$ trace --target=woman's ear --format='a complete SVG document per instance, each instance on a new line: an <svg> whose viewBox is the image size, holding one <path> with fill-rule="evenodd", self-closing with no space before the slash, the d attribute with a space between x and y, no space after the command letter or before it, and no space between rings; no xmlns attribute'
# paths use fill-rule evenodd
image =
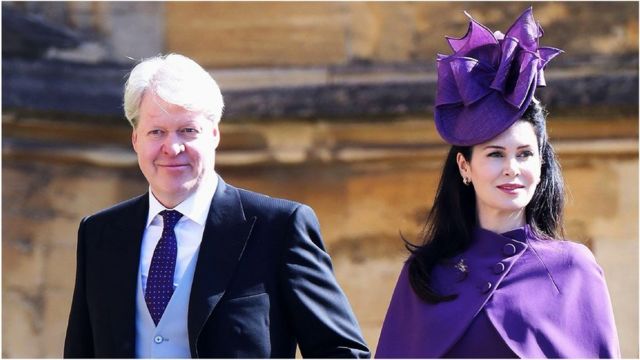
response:
<svg viewBox="0 0 640 360"><path fill-rule="evenodd" d="M458 152L456 157L456 161L462 178L469 178L470 165L462 153Z"/></svg>

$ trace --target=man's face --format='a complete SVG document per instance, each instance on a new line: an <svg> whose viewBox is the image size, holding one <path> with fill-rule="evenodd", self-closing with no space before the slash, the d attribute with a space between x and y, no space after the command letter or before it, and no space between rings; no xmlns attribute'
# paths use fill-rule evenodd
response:
<svg viewBox="0 0 640 360"><path fill-rule="evenodd" d="M218 126L201 114L187 110L182 107L165 102L151 91L144 94L140 107L138 123L132 134L132 143L137 156L140 168L148 182L155 197L165 206L169 208L174 208L196 190L205 176L214 176L215 152L219 142L219 133Z"/></svg>

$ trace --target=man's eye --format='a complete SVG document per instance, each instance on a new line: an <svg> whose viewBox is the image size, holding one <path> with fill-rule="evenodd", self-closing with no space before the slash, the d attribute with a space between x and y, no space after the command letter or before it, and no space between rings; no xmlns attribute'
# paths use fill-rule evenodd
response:
<svg viewBox="0 0 640 360"><path fill-rule="evenodd" d="M184 131L182 132L194 134L200 132L196 129L194 128L186 128L182 130Z"/></svg>
<svg viewBox="0 0 640 360"><path fill-rule="evenodd" d="M158 136L162 134L162 130L156 129L154 130L152 130L148 132L148 134L154 136Z"/></svg>

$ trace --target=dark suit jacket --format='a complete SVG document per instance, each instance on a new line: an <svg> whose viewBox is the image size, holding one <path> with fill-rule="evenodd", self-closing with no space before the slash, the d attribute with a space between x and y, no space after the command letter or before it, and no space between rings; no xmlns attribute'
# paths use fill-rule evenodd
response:
<svg viewBox="0 0 640 360"><path fill-rule="evenodd" d="M304 357L369 357L369 352L347 299L335 280L330 259L323 246L316 217L311 208L294 202L278 199L236 188L220 179L210 210L199 253L189 302L188 329L191 357L268 357L293 358L297 342ZM135 357L135 335L136 288L142 238L148 211L148 195L144 194L83 219L79 227L76 281L64 348L64 357Z"/></svg>

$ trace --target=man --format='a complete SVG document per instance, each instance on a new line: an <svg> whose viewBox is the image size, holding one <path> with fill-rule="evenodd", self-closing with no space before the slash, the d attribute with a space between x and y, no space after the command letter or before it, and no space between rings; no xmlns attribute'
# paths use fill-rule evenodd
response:
<svg viewBox="0 0 640 360"><path fill-rule="evenodd" d="M220 140L219 123L224 105L218 86L208 73L193 61L181 55L172 54L145 60L133 69L126 84L124 98L125 115L133 127L132 142L141 170L149 184L149 192L83 219L79 227L76 282L64 349L64 357L226 357L266 357L293 358L297 344L304 357L368 357L369 353L349 304L334 276L330 259L324 248L315 214L308 206L239 189L225 183L214 171L215 151Z"/></svg>

